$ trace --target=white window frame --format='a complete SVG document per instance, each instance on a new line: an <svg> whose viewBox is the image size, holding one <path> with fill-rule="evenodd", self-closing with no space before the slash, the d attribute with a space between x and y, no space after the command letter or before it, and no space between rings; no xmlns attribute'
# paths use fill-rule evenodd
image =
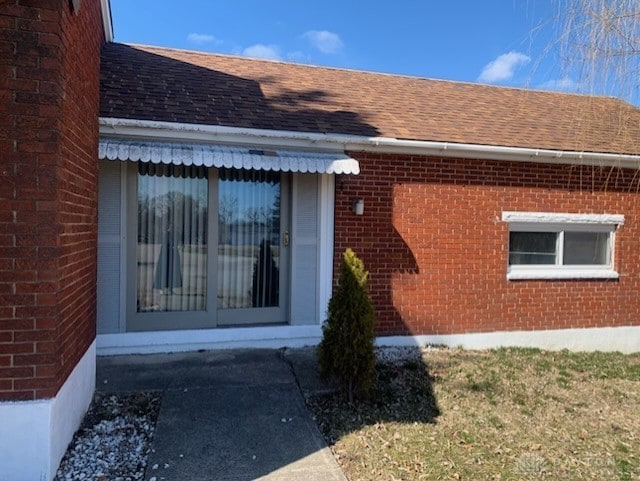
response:
<svg viewBox="0 0 640 481"><path fill-rule="evenodd" d="M507 211L502 213L502 221L509 223L509 232L544 232L557 233L556 265L509 265L509 247L507 251L507 280L542 279L618 279L619 275L615 268L615 234L618 227L624 223L624 215L602 214L581 214L530 212L517 212ZM564 232L580 232L609 233L609 265L563 265L564 249Z"/></svg>

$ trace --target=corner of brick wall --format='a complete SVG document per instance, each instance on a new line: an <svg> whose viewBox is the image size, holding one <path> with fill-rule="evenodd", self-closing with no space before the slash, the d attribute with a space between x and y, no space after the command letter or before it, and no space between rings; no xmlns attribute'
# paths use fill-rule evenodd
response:
<svg viewBox="0 0 640 481"><path fill-rule="evenodd" d="M0 65L0 229L0 400L29 400L54 396L95 337L95 265L96 225L99 50L103 40L99 0L84 1L77 15L70 11L69 2L16 0L0 7L0 52L4 61Z"/></svg>

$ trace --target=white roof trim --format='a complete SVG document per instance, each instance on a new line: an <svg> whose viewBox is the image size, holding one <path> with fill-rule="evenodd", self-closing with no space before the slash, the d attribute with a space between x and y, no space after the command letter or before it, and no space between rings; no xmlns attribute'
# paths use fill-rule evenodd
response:
<svg viewBox="0 0 640 481"><path fill-rule="evenodd" d="M266 170L289 172L341 174L359 174L359 163L342 152L314 152L283 150L265 150L243 146L178 142L162 142L151 140L142 140L102 137L99 144L99 159L134 161L191 166L203 166L207 167Z"/></svg>
<svg viewBox="0 0 640 481"><path fill-rule="evenodd" d="M110 2L110 0L100 0L101 11L102 13L103 26L105 37L106 42L112 42L114 38L112 20Z"/></svg>
<svg viewBox="0 0 640 481"><path fill-rule="evenodd" d="M608 214L584 214L562 213L532 212L516 212L506 211L502 213L502 221L513 223L532 223L555 224L578 224L601 225L620 225L624 224L624 215Z"/></svg>
<svg viewBox="0 0 640 481"><path fill-rule="evenodd" d="M180 140L199 141L260 146L273 146L320 150L360 151L461 158L533 162L542 163L611 166L640 169L640 155L569 151L443 142L410 140L382 137L372 137L352 135L313 133L196 124L100 117L100 134L107 135L153 138L168 140Z"/></svg>

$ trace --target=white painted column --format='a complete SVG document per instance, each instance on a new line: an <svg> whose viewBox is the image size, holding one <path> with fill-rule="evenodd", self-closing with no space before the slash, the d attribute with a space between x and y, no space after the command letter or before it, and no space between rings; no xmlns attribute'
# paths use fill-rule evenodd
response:
<svg viewBox="0 0 640 481"><path fill-rule="evenodd" d="M327 318L327 312L328 304L332 294L333 270L334 244L334 220L335 198L335 175L327 175L325 174L320 176L319 214L320 216L320 243L319 266L319 318L321 325Z"/></svg>

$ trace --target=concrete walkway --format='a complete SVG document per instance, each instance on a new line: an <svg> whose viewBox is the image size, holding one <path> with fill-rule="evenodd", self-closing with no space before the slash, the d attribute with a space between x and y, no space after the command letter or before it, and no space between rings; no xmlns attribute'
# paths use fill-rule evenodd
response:
<svg viewBox="0 0 640 481"><path fill-rule="evenodd" d="M156 390L164 392L145 480L167 481L262 480L347 481L306 409L299 385L290 363L299 366L301 384L306 391L321 388L315 376L312 350L291 351L291 358L286 360L280 350L234 350L184 354L98 357L97 375L97 389L110 392Z"/></svg>

